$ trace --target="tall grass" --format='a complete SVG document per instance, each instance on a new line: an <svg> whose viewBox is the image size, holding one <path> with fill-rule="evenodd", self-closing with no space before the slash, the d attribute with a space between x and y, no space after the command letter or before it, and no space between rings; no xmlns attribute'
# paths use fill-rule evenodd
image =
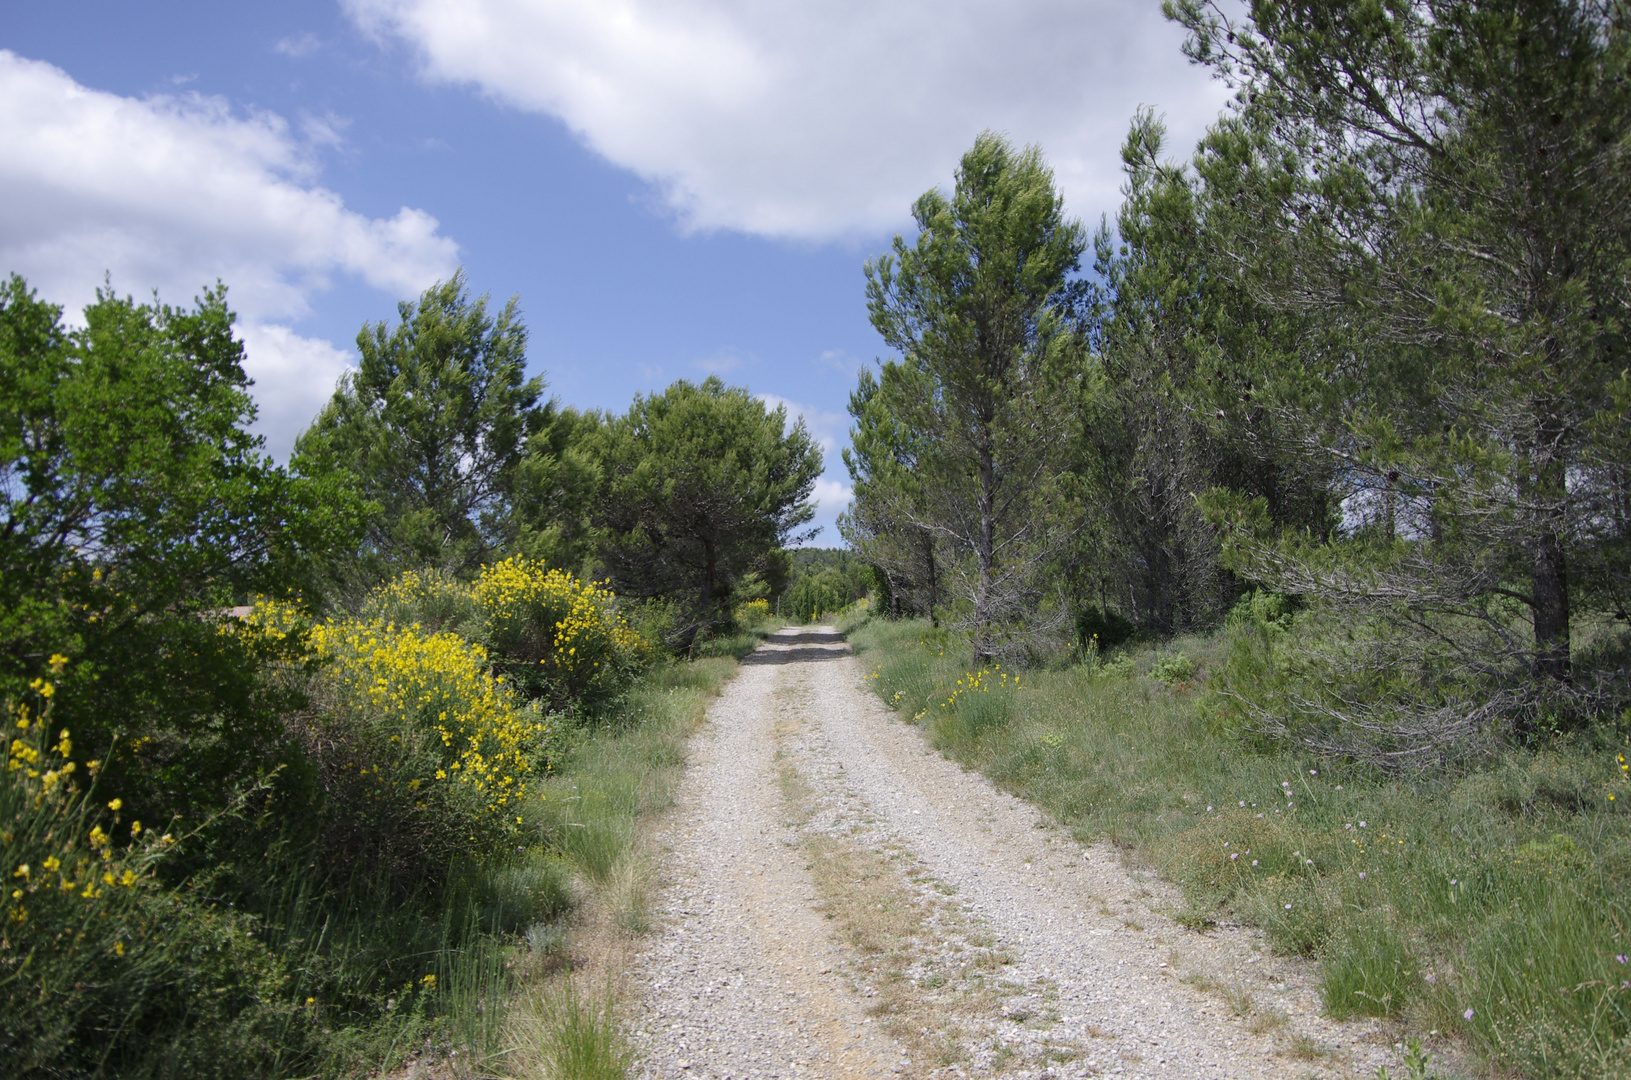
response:
<svg viewBox="0 0 1631 1080"><path fill-rule="evenodd" d="M963 669L963 648L921 623L873 620L855 627L850 637L880 698L925 729L934 745L1044 809L1082 840L1108 839L1132 849L1184 889L1180 919L1199 928L1225 916L1259 924L1280 950L1318 959L1327 1009L1334 1015L1391 1015L1420 1028L1460 1033L1499 1067L1532 1076L1631 1076L1631 792L1617 757L1627 753L1627 730L1608 728L1507 753L1473 771L1407 783L1295 752L1244 745L1226 731L1206 676L1223 661L1223 637L1191 637L1055 670L1022 672L1018 683Z"/></svg>

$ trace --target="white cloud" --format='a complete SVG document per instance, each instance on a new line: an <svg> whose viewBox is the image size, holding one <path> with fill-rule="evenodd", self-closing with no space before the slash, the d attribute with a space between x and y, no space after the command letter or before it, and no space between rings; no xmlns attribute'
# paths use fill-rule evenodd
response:
<svg viewBox="0 0 1631 1080"><path fill-rule="evenodd" d="M823 477L817 480L813 493L814 498L818 505L820 517L835 517L841 512L847 509L853 496L851 486Z"/></svg>
<svg viewBox="0 0 1631 1080"><path fill-rule="evenodd" d="M758 357L733 346L727 346L716 350L713 354L693 361L693 367L708 374L725 376L758 363Z"/></svg>
<svg viewBox="0 0 1631 1080"><path fill-rule="evenodd" d="M797 420L803 419L806 427L825 457L831 457L843 444L847 444L849 419L847 415L804 405L774 394L762 393L755 396L764 403L767 409L773 410L779 407L785 409L786 425L788 431ZM836 467L836 458L832 464Z"/></svg>
<svg viewBox="0 0 1631 1080"><path fill-rule="evenodd" d="M1154 0L906 0L884 4L863 0L343 0L354 20L370 33L404 39L417 50L429 79L468 84L513 107L558 117L593 150L651 182L685 229L731 229L772 236L820 240L900 228L912 200L932 185L948 186L957 159L983 129L1044 147L1073 213L1093 221L1119 204L1119 147L1134 109L1147 104L1168 115L1177 149L1188 148L1223 103L1224 91L1179 53L1182 31L1164 21Z"/></svg>
<svg viewBox="0 0 1631 1080"><path fill-rule="evenodd" d="M355 366L355 355L324 340L299 336L281 325L245 323L239 325L239 335L246 349L245 370L255 384L253 392L259 410L254 430L267 438L267 451L280 460L285 459L297 437L331 396L340 377Z"/></svg>
<svg viewBox="0 0 1631 1080"><path fill-rule="evenodd" d="M817 480L811 497L817 506L815 516L806 528L819 527L819 532L803 546L840 547L844 542L837 528L837 516L849 507L853 493L849 486L822 476Z"/></svg>
<svg viewBox="0 0 1631 1080"><path fill-rule="evenodd" d="M337 355L333 346L296 336L276 322L305 315L311 297L337 274L352 275L395 296L410 296L454 271L458 249L427 212L405 207L391 218L370 218L347 209L337 194L317 185L311 141L302 143L281 117L266 113L237 114L225 100L195 94L129 98L80 86L65 71L0 50L0 271L22 273L43 296L77 314L108 272L116 289L142 297L157 289L164 301L189 303L204 285L223 279L243 323L266 429L292 420L291 403L307 401L310 386L326 382L331 389ZM307 123L308 140L331 142L339 138L340 123L331 118ZM275 446L292 439L293 432L276 426Z"/></svg>
<svg viewBox="0 0 1631 1080"><path fill-rule="evenodd" d="M274 52L296 59L301 59L311 55L323 48L324 42L314 34L308 31L297 35L292 35L281 39L273 45Z"/></svg>

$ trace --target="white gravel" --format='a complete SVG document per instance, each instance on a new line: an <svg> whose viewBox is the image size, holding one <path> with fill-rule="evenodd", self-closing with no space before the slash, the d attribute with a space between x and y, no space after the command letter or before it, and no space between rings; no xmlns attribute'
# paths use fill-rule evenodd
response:
<svg viewBox="0 0 1631 1080"><path fill-rule="evenodd" d="M662 835L664 884L655 906L658 924L630 971L629 1029L646 1078L981 1076L1268 1077L1374 1076L1378 1065L1395 1066L1388 1036L1378 1024L1339 1024L1322 1017L1308 965L1271 957L1256 934L1236 929L1193 934L1158 913L1176 899L1159 881L1130 873L1108 845L1081 846L1027 805L943 758L861 686L865 673L835 631L784 630L755 653L709 710L709 723L695 739L676 808ZM829 807L815 826L902 845L944 892L954 890L967 919L1013 962L1002 970L1003 997L986 1017L947 1026L974 1040L971 1052L951 1064L912 1060L864 1011L867 988L856 984L853 960L820 912L801 839L777 784L778 745ZM1235 986L1257 1002L1257 1018L1238 1016L1222 995L1195 986Z"/></svg>

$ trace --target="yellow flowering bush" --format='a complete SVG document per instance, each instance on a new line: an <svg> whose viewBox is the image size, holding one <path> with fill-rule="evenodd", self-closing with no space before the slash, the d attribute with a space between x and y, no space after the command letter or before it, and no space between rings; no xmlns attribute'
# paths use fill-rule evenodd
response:
<svg viewBox="0 0 1631 1080"><path fill-rule="evenodd" d="M543 717L492 674L486 649L451 632L431 632L378 619L336 620L302 626L299 614L280 604L258 604L249 621L264 633L302 633L318 663L303 740L331 804L326 840L340 857L384 864L378 868L394 874L437 873L458 855L481 854L508 842L540 745L550 735Z"/></svg>
<svg viewBox="0 0 1631 1080"><path fill-rule="evenodd" d="M446 574L433 570L405 572L376 590L366 599L360 613L362 618L403 625L418 624L422 629L433 632L448 630L470 636L470 624L475 612L474 598L468 585Z"/></svg>
<svg viewBox="0 0 1631 1080"><path fill-rule="evenodd" d="M650 657L649 644L630 627L616 608L614 593L604 587L520 556L484 568L472 589L484 635L500 667L527 696L544 699L554 708L563 709L600 700L619 690Z"/></svg>
<svg viewBox="0 0 1631 1080"><path fill-rule="evenodd" d="M739 625L750 628L756 627L767 621L770 616L770 604L768 600L763 598L756 598L739 605L734 612L734 618Z"/></svg>
<svg viewBox="0 0 1631 1080"><path fill-rule="evenodd" d="M155 967L168 967L163 891L154 880L154 869L173 851L173 836L121 818L122 800L98 801L93 795L99 762L74 760L71 733L52 724L50 711L56 684L43 678L25 703L9 703L4 710L8 747L0 791L0 1014L7 1018L0 1036L0 1058L24 1072L72 1053L78 1030L107 1021L109 1014L127 1010L135 987L153 978ZM12 1036L28 1036L22 1045L10 1046Z"/></svg>

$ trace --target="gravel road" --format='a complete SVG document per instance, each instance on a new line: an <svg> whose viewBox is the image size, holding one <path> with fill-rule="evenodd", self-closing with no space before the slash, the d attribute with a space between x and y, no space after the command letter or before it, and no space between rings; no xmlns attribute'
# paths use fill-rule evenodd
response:
<svg viewBox="0 0 1631 1080"><path fill-rule="evenodd" d="M836 631L805 628L780 631L743 663L694 741L677 805L660 836L662 881L655 904L656 927L630 967L627 1024L643 1078L1081 1076L1231 1078L1374 1076L1379 1065L1396 1066L1390 1034L1378 1024L1338 1024L1322 1017L1308 966L1273 957L1256 934L1233 928L1195 934L1160 914L1177 900L1160 881L1130 870L1109 846L1081 846L1027 805L942 757L861 686L866 674Z"/></svg>

